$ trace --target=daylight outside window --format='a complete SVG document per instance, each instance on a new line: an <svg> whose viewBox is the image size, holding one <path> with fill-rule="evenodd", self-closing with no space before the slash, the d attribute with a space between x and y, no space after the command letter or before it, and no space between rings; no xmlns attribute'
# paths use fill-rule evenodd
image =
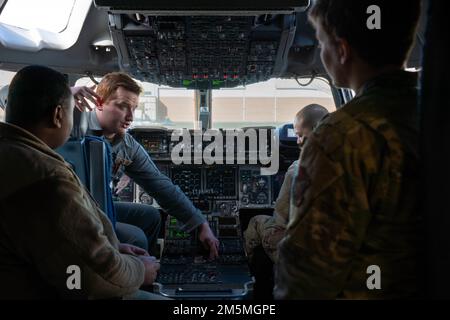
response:
<svg viewBox="0 0 450 320"><path fill-rule="evenodd" d="M331 112L336 110L329 84L323 79L315 79L307 87L302 87L294 79L271 79L271 80L242 87L212 90L212 128L239 128L251 126L277 126L287 123L291 123L296 113L305 106L312 103L320 104ZM144 82L139 82L144 90L140 97L139 107L135 110L133 127L156 126L171 128L194 128L195 118L195 97L194 90L189 90L182 88L172 88ZM93 82L88 78L81 78L76 85L86 85L91 86Z"/></svg>
<svg viewBox="0 0 450 320"><path fill-rule="evenodd" d="M314 79L312 83L305 87L300 86L294 79L271 79L267 81L249 85L245 87L217 90L213 90L212 99L212 122L214 128L238 128L250 126L277 126L288 123L291 123L296 113L305 106L312 103L320 104L329 110L330 112L336 110L329 84L323 79Z"/></svg>

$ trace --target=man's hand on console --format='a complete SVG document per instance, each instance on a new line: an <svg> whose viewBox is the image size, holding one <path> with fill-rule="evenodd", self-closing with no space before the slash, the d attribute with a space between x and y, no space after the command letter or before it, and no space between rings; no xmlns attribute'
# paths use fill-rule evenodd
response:
<svg viewBox="0 0 450 320"><path fill-rule="evenodd" d="M205 222L199 226L199 235L198 237L200 241L201 241L205 248L209 250L209 257L211 260L216 258L218 257L219 241L214 235L212 231L209 226L208 222Z"/></svg>

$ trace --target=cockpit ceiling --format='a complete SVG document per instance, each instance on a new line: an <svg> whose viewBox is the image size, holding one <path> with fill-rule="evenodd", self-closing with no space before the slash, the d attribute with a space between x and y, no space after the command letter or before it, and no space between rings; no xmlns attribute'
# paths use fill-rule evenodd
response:
<svg viewBox="0 0 450 320"><path fill-rule="evenodd" d="M207 15L211 14L240 15L268 13L277 14L282 13L286 14L288 13L305 11L310 4L310 0L261 0L257 1L251 0L225 0L220 1L202 0L189 1L181 0L154 0L150 1L146 0L94 0L96 7L107 10L112 13L133 13L138 12L147 14L158 15Z"/></svg>

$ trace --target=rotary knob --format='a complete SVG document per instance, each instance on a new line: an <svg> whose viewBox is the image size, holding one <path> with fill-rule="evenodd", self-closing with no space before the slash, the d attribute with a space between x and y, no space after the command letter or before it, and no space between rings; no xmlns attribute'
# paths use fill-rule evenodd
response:
<svg viewBox="0 0 450 320"><path fill-rule="evenodd" d="M257 204L263 204L267 203L268 198L266 194L263 192L262 192L257 195L257 201L256 199Z"/></svg>

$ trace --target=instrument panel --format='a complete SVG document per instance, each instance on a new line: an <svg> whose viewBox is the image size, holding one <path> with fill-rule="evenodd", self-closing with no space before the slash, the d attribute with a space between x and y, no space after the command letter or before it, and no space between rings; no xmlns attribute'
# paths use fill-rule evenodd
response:
<svg viewBox="0 0 450 320"><path fill-rule="evenodd" d="M160 171L167 176L188 196L195 206L205 213L218 212L225 214L232 214L242 208L248 209L273 208L276 199L281 186L286 168L280 168L279 173L272 176L261 175L261 165L255 164L218 164L208 165L204 163L198 164L186 164L175 165L171 160L170 154L174 145L171 141L172 130L162 129L133 129L131 133L149 154ZM158 206L154 199L136 184L132 184L123 190L116 200L137 202ZM290 160L295 161L299 154L295 154ZM224 150L223 154L226 155L226 144L224 143ZM286 155L281 154L280 158L286 159Z"/></svg>
<svg viewBox="0 0 450 320"><path fill-rule="evenodd" d="M183 164L177 165L172 162L170 155L175 144L171 140L172 131L164 129L140 129L132 131L134 137L148 153L161 172L169 177L205 216L213 232L220 241L219 256L215 261L208 260L208 254L199 242L194 230L191 234L180 230L180 223L174 218L169 216L166 220L164 244L160 262L162 266L154 287L154 292L176 299L215 298L222 299L237 299L246 297L252 290L253 280L248 268L248 261L244 248L240 213L253 209L272 210L284 177L284 168L272 176L261 174L261 164L206 164L202 162L198 164ZM124 188L121 196L125 199L134 199L134 202L143 203L159 207L156 201L137 184L131 183L132 187ZM247 157L254 150L248 150L248 144L245 143ZM242 216L244 227L247 217ZM226 143L222 154L226 154Z"/></svg>
<svg viewBox="0 0 450 320"><path fill-rule="evenodd" d="M164 248L160 262L162 266L154 285L154 290L158 293L168 297L181 299L186 298L243 298L250 293L254 281L249 270L243 244L240 222L237 214L229 215L224 215L220 213L215 213L205 215L212 231L220 242L218 258L211 261L208 257L208 253L199 242L196 231L189 233L180 231L180 225L175 217L170 217L166 220Z"/></svg>

